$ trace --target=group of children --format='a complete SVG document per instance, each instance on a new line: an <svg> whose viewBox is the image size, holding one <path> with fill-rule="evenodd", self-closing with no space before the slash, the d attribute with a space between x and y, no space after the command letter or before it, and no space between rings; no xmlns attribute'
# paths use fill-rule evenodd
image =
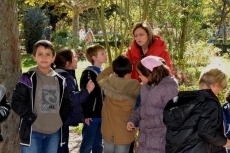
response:
<svg viewBox="0 0 230 153"><path fill-rule="evenodd" d="M75 69L77 69L77 57L74 51L65 48L56 54L52 43L46 40L41 40L35 43L33 50L33 59L37 62L37 66L22 74L13 92L11 108L20 116L19 136L20 134L21 153L68 153L69 126L76 126L80 123L84 123L82 134L82 142L80 148L80 153L103 153L124 153L128 153L130 145L134 140L138 130L139 132L136 153L149 153L210 152L225 152L225 147L230 146L230 141L226 138L222 129L223 126L221 106L216 95L222 90L227 87L227 76L224 72L217 68L210 68L202 73L199 80L199 90L187 92L179 92L177 80L171 74L170 70L163 59L155 56L147 56L137 63L136 68L140 78L142 85L136 80L131 78L132 64L127 57L120 55L112 62L112 66L107 67L102 72L102 64L107 62L106 50L101 45L93 45L88 48L86 52L87 60L93 65L86 68L82 73L80 81L80 91L75 76ZM140 93L141 102L139 106L135 109L137 98ZM224 112L229 115L228 103L223 106ZM225 128L228 138L229 125ZM230 117L223 116L225 120Z"/></svg>

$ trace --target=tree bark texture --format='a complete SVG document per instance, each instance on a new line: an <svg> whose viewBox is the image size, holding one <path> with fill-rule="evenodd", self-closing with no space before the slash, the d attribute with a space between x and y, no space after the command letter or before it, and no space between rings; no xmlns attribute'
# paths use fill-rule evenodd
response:
<svg viewBox="0 0 230 153"><path fill-rule="evenodd" d="M16 0L0 0L0 21L1 25L0 32L0 83L6 87L7 91L7 98L11 103L12 92L21 73L20 54L19 48L18 29L18 20L17 11ZM19 153L19 140L18 135L19 137L18 131L19 119L17 115L11 110L10 114L6 121L1 123L2 133L4 141L0 143L0 153Z"/></svg>

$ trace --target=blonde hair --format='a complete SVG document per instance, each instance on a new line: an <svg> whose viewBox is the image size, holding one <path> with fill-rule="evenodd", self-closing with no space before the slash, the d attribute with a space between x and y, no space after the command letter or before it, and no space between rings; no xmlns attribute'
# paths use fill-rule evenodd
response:
<svg viewBox="0 0 230 153"><path fill-rule="evenodd" d="M228 77L226 73L223 69L215 67L209 66L201 73L199 80L199 85L203 84L207 86L208 87L213 84L218 83L220 87L224 88L223 89L227 87L228 79Z"/></svg>
<svg viewBox="0 0 230 153"><path fill-rule="evenodd" d="M136 29L141 28L147 33L148 37L148 42L147 40L148 44L148 48L149 47L153 44L154 40L153 41L154 37L153 32L151 27L149 23L145 21L143 22L139 22L135 24L133 29L132 32L134 36L134 31L135 33Z"/></svg>
<svg viewBox="0 0 230 153"><path fill-rule="evenodd" d="M92 58L93 56L97 56L98 52L103 51L101 50L105 50L106 49L102 46L98 44L94 44L96 45L92 45L87 48L86 53L86 57L89 62L93 65L94 64L94 60Z"/></svg>

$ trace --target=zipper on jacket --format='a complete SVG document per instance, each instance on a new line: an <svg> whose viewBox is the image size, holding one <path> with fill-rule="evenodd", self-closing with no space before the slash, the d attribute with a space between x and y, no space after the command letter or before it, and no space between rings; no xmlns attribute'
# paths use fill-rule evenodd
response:
<svg viewBox="0 0 230 153"><path fill-rule="evenodd" d="M19 130L20 132L21 125L23 121L23 117L20 122Z"/></svg>
<svg viewBox="0 0 230 153"><path fill-rule="evenodd" d="M31 75L30 80L32 84L31 90L32 89L31 93L32 107L31 109L34 114L34 99L35 97L33 97L34 89L34 84L33 79L32 79L35 74L35 72ZM35 95L36 96L36 92Z"/></svg>
<svg viewBox="0 0 230 153"><path fill-rule="evenodd" d="M62 79L62 87L63 85L62 89L63 91L61 95L59 96L61 96L59 106L60 104L59 109L60 109L62 104L63 94L64 96L65 85L66 79Z"/></svg>
<svg viewBox="0 0 230 153"><path fill-rule="evenodd" d="M96 97L94 100L93 111L95 111L96 101Z"/></svg>

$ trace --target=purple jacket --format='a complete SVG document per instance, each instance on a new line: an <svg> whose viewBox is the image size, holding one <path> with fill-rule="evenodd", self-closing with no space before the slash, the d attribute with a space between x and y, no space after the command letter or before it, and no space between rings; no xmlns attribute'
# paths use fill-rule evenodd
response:
<svg viewBox="0 0 230 153"><path fill-rule="evenodd" d="M128 121L132 122L137 126L139 125L140 130L138 138L138 142L139 144L136 153L165 153L165 143L166 127L163 122L163 110L168 101L173 98L177 96L178 92L178 86L177 82L174 77L168 76L167 76L156 86L152 87L148 85L142 85L141 90L141 102L140 106L129 119Z"/></svg>

